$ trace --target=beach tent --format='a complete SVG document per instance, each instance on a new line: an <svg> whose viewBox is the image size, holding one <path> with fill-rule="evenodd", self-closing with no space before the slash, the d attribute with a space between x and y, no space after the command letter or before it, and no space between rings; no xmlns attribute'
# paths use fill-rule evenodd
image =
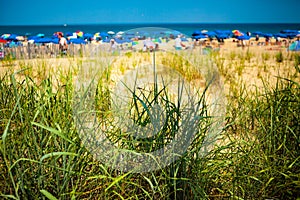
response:
<svg viewBox="0 0 300 200"><path fill-rule="evenodd" d="M289 50L292 51L300 51L300 42L299 41L295 41L289 46Z"/></svg>

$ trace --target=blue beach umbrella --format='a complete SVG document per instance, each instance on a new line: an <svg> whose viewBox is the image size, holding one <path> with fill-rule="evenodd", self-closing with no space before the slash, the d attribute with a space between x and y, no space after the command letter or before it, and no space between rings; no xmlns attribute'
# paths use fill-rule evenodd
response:
<svg viewBox="0 0 300 200"><path fill-rule="evenodd" d="M265 37L273 37L273 34L269 33L263 33L262 36Z"/></svg>
<svg viewBox="0 0 300 200"><path fill-rule="evenodd" d="M52 43L57 44L59 43L59 39L56 37L57 38L52 38ZM67 41L68 41L68 40L67 39Z"/></svg>
<svg viewBox="0 0 300 200"><path fill-rule="evenodd" d="M44 38L37 38L33 41L36 43L53 43L53 42L52 38L46 38L48 37Z"/></svg>
<svg viewBox="0 0 300 200"><path fill-rule="evenodd" d="M68 37L69 36L73 36L73 33L69 32L67 32L64 34Z"/></svg>
<svg viewBox="0 0 300 200"><path fill-rule="evenodd" d="M280 33L289 34L298 34L299 32L299 30L294 30L284 29L286 30L281 30Z"/></svg>
<svg viewBox="0 0 300 200"><path fill-rule="evenodd" d="M230 37L228 34L218 34L217 33L216 38L221 39L226 39Z"/></svg>
<svg viewBox="0 0 300 200"><path fill-rule="evenodd" d="M230 30L214 30L214 32L218 35L227 35L229 37L231 34L232 36L232 31Z"/></svg>
<svg viewBox="0 0 300 200"><path fill-rule="evenodd" d="M40 33L35 36L40 37L44 37L46 35L42 33Z"/></svg>
<svg viewBox="0 0 300 200"><path fill-rule="evenodd" d="M256 31L251 33L254 35L262 36L264 34L260 31Z"/></svg>
<svg viewBox="0 0 300 200"><path fill-rule="evenodd" d="M193 36L194 39L202 39L207 38L207 36L202 34L197 35Z"/></svg>
<svg viewBox="0 0 300 200"><path fill-rule="evenodd" d="M239 40L249 40L250 38L250 36L244 35L240 36L235 37Z"/></svg>
<svg viewBox="0 0 300 200"><path fill-rule="evenodd" d="M279 32L287 35L287 38L293 38L297 37L297 36L300 32L299 30L292 30L286 29L288 30L283 30Z"/></svg>
<svg viewBox="0 0 300 200"><path fill-rule="evenodd" d="M86 41L80 38L73 38L75 39L70 39L69 42L73 44L86 44Z"/></svg>
<svg viewBox="0 0 300 200"><path fill-rule="evenodd" d="M131 43L132 41L130 39L126 38L125 39L115 38L116 43L120 44L127 43Z"/></svg>
<svg viewBox="0 0 300 200"><path fill-rule="evenodd" d="M83 36L84 39L89 39L94 37L94 35L90 33L84 33Z"/></svg>
<svg viewBox="0 0 300 200"><path fill-rule="evenodd" d="M10 34L8 38L5 39L8 40L12 40L16 41L17 39L17 35L15 34Z"/></svg>
<svg viewBox="0 0 300 200"><path fill-rule="evenodd" d="M216 36L217 34L213 31L207 31L209 32L205 32L204 35L206 35L211 38Z"/></svg>
<svg viewBox="0 0 300 200"><path fill-rule="evenodd" d="M34 36L30 36L29 35L28 40L35 40L39 38L40 37Z"/></svg>
<svg viewBox="0 0 300 200"><path fill-rule="evenodd" d="M103 38L109 37L110 35L108 33L104 32L100 32L100 36Z"/></svg>
<svg viewBox="0 0 300 200"><path fill-rule="evenodd" d="M202 32L199 30L194 30L192 34L192 36L202 35Z"/></svg>
<svg viewBox="0 0 300 200"><path fill-rule="evenodd" d="M285 34L281 33L277 33L273 35L274 37L287 38L289 37Z"/></svg>

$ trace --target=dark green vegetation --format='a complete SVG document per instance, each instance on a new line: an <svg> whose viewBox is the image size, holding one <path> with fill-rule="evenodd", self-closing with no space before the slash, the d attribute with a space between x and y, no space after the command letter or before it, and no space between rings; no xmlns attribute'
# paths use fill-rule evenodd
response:
<svg viewBox="0 0 300 200"><path fill-rule="evenodd" d="M53 79L46 77L38 83L28 76L17 81L14 75L8 74L0 78L0 197L6 199L181 199L297 199L300 194L300 86L298 82L289 79L277 78L276 86L265 83L263 91L250 92L241 84L232 85L227 101L226 124L222 133L222 139L209 154L203 157L198 154L202 144L200 139L196 140L190 145L189 150L184 156L169 166L158 171L140 174L124 173L112 169L95 160L81 143L73 119L72 103L73 99L73 74L67 74L58 86L53 84ZM108 93L105 89L98 97L99 106L106 110L110 107L100 100L107 100ZM199 132L199 137L206 134L205 125ZM170 111L175 112L176 108L168 104ZM140 124L146 122L137 117ZM174 126L170 120L168 127ZM179 113L175 113L174 117L178 117Z"/></svg>

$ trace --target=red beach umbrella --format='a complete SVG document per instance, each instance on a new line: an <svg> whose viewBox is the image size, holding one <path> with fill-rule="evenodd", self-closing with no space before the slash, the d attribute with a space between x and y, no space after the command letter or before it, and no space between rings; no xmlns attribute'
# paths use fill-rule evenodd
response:
<svg viewBox="0 0 300 200"><path fill-rule="evenodd" d="M6 44L8 42L5 40L0 38L0 43L2 43Z"/></svg>

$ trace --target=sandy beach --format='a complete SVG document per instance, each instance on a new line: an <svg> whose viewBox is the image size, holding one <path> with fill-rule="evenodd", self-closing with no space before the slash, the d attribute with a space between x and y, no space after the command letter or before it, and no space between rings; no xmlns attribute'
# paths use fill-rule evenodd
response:
<svg viewBox="0 0 300 200"><path fill-rule="evenodd" d="M224 43L220 43L215 40L210 41L206 40L195 43L190 37L187 41L183 42L186 46L184 50L174 51L175 40L171 40L167 42L158 43L158 52L169 52L182 53L195 56L208 56L208 52L213 55L214 61L218 66L224 80L225 86L229 91L228 81L242 81L249 88L257 89L263 86L262 79L267 80L271 83L276 83L276 76L287 78L294 73L294 60L291 55L298 53L288 51L284 43L276 44L274 39L268 45L264 44L265 39L261 38L257 42L253 38L245 42L245 46L241 46L241 41L234 39L225 39ZM96 55L89 52L100 52L99 57L107 57L108 62L117 62L129 53L132 54L131 58L125 60L129 66L138 60L143 59L143 54L151 53L151 51L143 52L143 41L139 41L135 46L129 46L122 44L118 44L117 54L112 54L108 43L93 43L89 45L84 49L85 55L68 57L69 56L58 57L25 59L9 60L2 60L0 63L0 75L7 73L17 72L21 70L25 70L21 74L25 75L32 73L33 77L40 79L49 75L53 77L65 73L71 69L76 73L79 62L98 59ZM290 58L280 62L276 61L276 56L280 53L285 58ZM260 43L264 45L257 45Z"/></svg>

